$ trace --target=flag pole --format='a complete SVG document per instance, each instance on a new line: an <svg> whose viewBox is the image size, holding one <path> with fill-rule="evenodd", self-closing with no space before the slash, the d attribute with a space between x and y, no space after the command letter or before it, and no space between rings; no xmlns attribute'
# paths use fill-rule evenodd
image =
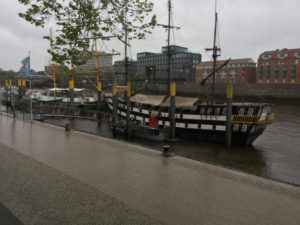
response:
<svg viewBox="0 0 300 225"><path fill-rule="evenodd" d="M30 122L32 122L32 101L31 97L32 93L32 89L31 91L32 86L31 82L32 82L31 78L30 63L30 50L29 52L29 71L30 83L29 81L30 87L29 97L30 105Z"/></svg>

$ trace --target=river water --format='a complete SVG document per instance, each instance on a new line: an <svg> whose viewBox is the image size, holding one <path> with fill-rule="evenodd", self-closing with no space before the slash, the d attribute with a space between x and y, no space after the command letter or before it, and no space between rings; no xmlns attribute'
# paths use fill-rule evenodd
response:
<svg viewBox="0 0 300 225"><path fill-rule="evenodd" d="M274 122L268 126L264 133L249 147L243 147L233 146L230 150L223 145L196 141L184 140L180 140L180 142L171 144L172 151L181 156L208 163L228 168L271 179L293 184L300 185L300 106L274 104L273 110L275 117ZM71 123L74 129L83 131L107 137L112 138L111 132L108 128L108 123L103 123L99 127L96 121L60 119L61 120L47 120L46 122L62 126L66 123ZM161 151L165 142L156 142L133 138L131 142ZM121 136L117 138L126 141Z"/></svg>

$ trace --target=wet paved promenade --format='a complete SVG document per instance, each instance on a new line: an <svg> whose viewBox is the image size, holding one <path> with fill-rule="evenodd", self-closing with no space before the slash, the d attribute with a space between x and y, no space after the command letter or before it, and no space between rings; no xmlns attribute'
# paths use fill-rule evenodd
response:
<svg viewBox="0 0 300 225"><path fill-rule="evenodd" d="M132 212L132 221L147 221L151 224L214 224L250 224L300 224L300 188L259 178L180 157L162 158L159 153L146 148L74 131L66 132L61 128L35 122L31 124L4 116L0 117L0 149L7 148L12 152L20 152L29 157L14 156L19 158L20 163L15 163L15 166L26 164L29 168L31 163L25 162L32 159L41 163L43 173L32 177L27 172L27 178L36 180L31 186L38 191L39 181L50 179L49 190L54 186L53 182L60 183L71 178L73 183L79 182L80 189L71 188L71 194L84 193L85 187L88 193L96 193L104 198L110 196L122 206L120 211ZM0 201L22 220L19 205L9 200L14 198L14 190L22 200L23 189L20 181L15 183L11 180L5 186L1 185L1 197ZM32 207L42 217L49 213L43 204L43 209L35 208L44 198L50 198L46 191L42 191ZM0 152L3 166L1 168L9 173L11 164L8 159L12 157L7 149ZM95 200L84 213L92 218L99 213ZM74 214L74 219L80 212L75 207L68 210L67 216ZM89 199L77 198L75 202L85 208L84 202ZM11 179L0 170L0 179ZM58 189L58 194L62 199L64 189ZM35 200L26 199L20 205L24 205ZM52 173L60 173L56 175L64 178L54 179ZM35 173L35 167L31 167L31 173ZM110 224L98 222L89 224ZM73 187L72 182L65 187ZM51 194L55 196L55 187ZM61 212L61 219L65 212ZM101 197L97 198L101 202Z"/></svg>

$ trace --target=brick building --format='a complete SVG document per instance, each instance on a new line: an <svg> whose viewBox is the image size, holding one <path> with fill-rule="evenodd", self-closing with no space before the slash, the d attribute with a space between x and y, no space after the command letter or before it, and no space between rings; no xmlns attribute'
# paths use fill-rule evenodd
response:
<svg viewBox="0 0 300 225"><path fill-rule="evenodd" d="M285 49L272 51L268 51L264 52L260 55L258 59L257 72L257 83L261 83L266 84L266 83L275 84L300 84L300 48L296 49Z"/></svg>
<svg viewBox="0 0 300 225"><path fill-rule="evenodd" d="M256 73L256 63L250 58L245 58L243 59L233 59L224 67L216 73L216 83L255 83ZM213 69L213 61L208 61L206 62L201 62L197 67L196 83L199 83L209 75L212 73ZM224 61L226 60L219 60L221 61L217 61L217 68L226 62ZM212 77L208 79L208 82L212 82Z"/></svg>

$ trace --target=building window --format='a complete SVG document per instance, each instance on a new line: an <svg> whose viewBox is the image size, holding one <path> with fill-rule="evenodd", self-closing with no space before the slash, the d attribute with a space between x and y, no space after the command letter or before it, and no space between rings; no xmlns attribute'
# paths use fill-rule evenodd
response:
<svg viewBox="0 0 300 225"><path fill-rule="evenodd" d="M266 54L262 56L263 61L264 60L267 60L271 58L271 55L270 54Z"/></svg>
<svg viewBox="0 0 300 225"><path fill-rule="evenodd" d="M259 70L259 78L262 79L263 77L263 66L261 66Z"/></svg>
<svg viewBox="0 0 300 225"><path fill-rule="evenodd" d="M279 67L277 66L275 66L274 73L274 79L277 80L278 79Z"/></svg>
<svg viewBox="0 0 300 225"><path fill-rule="evenodd" d="M297 66L293 65L291 71L291 79L293 79L294 81L296 74L296 67Z"/></svg>
<svg viewBox="0 0 300 225"><path fill-rule="evenodd" d="M203 71L202 79L204 79L209 75L207 70Z"/></svg>
<svg viewBox="0 0 300 225"><path fill-rule="evenodd" d="M235 79L236 77L236 75L237 73L235 69L231 69L230 72L230 77Z"/></svg>
<svg viewBox="0 0 300 225"><path fill-rule="evenodd" d="M259 78L260 80L263 79L263 75L264 67L262 66L260 66L259 71Z"/></svg>
<svg viewBox="0 0 300 225"><path fill-rule="evenodd" d="M277 54L277 58L279 59L283 59L287 57L287 56L286 52L285 54Z"/></svg>
<svg viewBox="0 0 300 225"><path fill-rule="evenodd" d="M282 71L282 79L286 80L284 79L286 79L287 71L287 66L283 66Z"/></svg>
<svg viewBox="0 0 300 225"><path fill-rule="evenodd" d="M270 78L270 73L271 69L270 66L267 66L266 73L266 79L269 80Z"/></svg>
<svg viewBox="0 0 300 225"><path fill-rule="evenodd" d="M226 70L223 69L220 74L221 79L226 79L226 74L227 76Z"/></svg>
<svg viewBox="0 0 300 225"><path fill-rule="evenodd" d="M296 52L298 53L295 53L295 56L298 60L300 57L300 52Z"/></svg>

